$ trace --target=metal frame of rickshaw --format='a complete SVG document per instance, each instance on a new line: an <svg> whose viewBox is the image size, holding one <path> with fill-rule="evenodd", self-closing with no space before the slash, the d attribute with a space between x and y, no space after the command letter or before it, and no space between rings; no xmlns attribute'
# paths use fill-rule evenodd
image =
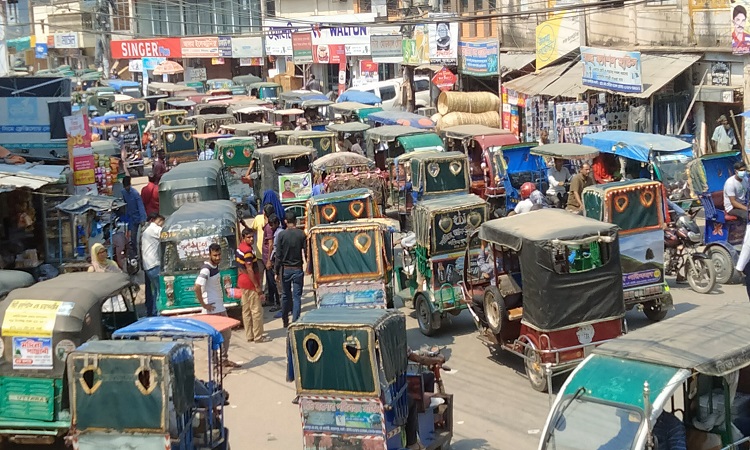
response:
<svg viewBox="0 0 750 450"><path fill-rule="evenodd" d="M532 149L536 147L537 143L524 143L497 147L489 147L486 152L491 159L501 155L505 164L506 172L502 180L504 192L496 196L492 195L486 195L488 202L502 211L501 202L503 205L506 213L514 209L520 200L520 188L524 182L531 182L536 185L538 190L544 193L547 189L547 166L543 157L533 154ZM521 176L522 178L513 182L515 176ZM500 201L494 202L495 197Z"/></svg>
<svg viewBox="0 0 750 450"><path fill-rule="evenodd" d="M136 144L137 146L136 151L142 155L144 149L142 146L142 135L139 121L134 114L123 114L115 117L120 117L127 116L128 119L118 122L108 123L108 120L112 120L112 116L104 116L95 118L90 121L92 131L95 129L100 130L104 133L101 140L108 140L111 129L117 127L135 127L137 135ZM136 176L143 176L145 163L142 156L138 160L128 161L122 160L122 148L117 156L121 161L128 175L132 168ZM120 134L124 131L120 128ZM126 155L128 153L126 149Z"/></svg>
<svg viewBox="0 0 750 450"><path fill-rule="evenodd" d="M574 370L562 386L552 405L540 438L538 450L552 450L556 447L545 442L553 432L566 430L567 420L562 415L574 400L580 403L590 402L637 413L640 419L629 448L644 450L651 448L652 430L658 418L670 406L671 413L680 412L683 424L687 426L696 415L689 404L695 400L700 410L700 401L691 399L691 391L700 392L698 376L707 377L711 381L707 394L709 415L714 413L715 380L721 379L723 398L723 424L714 426L710 431L695 430L721 437L721 450L736 450L740 444L750 442L750 436L734 441L732 434L732 401L726 376L738 371L738 377L748 376L750 334L744 321L750 311L746 303L735 303L726 305L705 307L687 311L667 321L636 330L597 348ZM598 385L591 385L596 379L611 387L615 383L619 388L616 392ZM677 408L675 395L682 396L683 405ZM586 380L587 385L578 385ZM738 386L744 385L738 379Z"/></svg>
<svg viewBox="0 0 750 450"><path fill-rule="evenodd" d="M208 380L204 383L211 391L209 395L203 395L195 394L195 401L206 401L208 406L201 408L205 415L207 428L205 434L210 439L208 443L208 449L229 450L228 430L225 426L225 420L224 407L227 400L224 395L223 380L225 376L221 362L221 348L223 344L222 330L218 330L209 323L202 320L200 316L176 318L172 317L152 317L144 318L129 326L122 328L113 334L113 339L124 340L128 339L147 340L155 338L162 340L180 341L187 342L195 350L197 341L204 341L208 350ZM214 431L217 427L220 431L219 438L214 442ZM212 411L219 411L218 423L215 423L215 417Z"/></svg>
<svg viewBox="0 0 750 450"><path fill-rule="evenodd" d="M528 379L535 390L545 393L551 384L553 375L563 374L573 369L594 346L613 339L627 331L622 291L615 286L613 292L619 292L619 302L612 307L618 311L614 316L594 317L571 324L564 322L554 327L540 327L531 323L523 309L529 300L523 297L530 292L523 289L521 280L521 291L513 290L504 295L502 289L508 289L522 279L524 271L521 262L521 253L528 244L522 241L540 242L548 240L567 249L589 245L594 242L617 245L617 226L574 215L558 209L546 209L512 217L491 220L485 223L468 238L464 259L463 281L459 283L466 303L480 332L479 338L490 348L496 346L523 359ZM476 254L477 239L481 245L480 250L490 244L494 262L492 276L495 280L494 287L489 279L477 283L482 290L482 307L480 311L474 296L474 283L469 283L469 270L483 270L468 262L473 260L472 254ZM576 272L559 273L553 268L546 267L541 264L533 266L535 270L543 270L551 273L558 279L588 272L607 270L619 272L619 257L614 261L610 253L608 260L597 267L589 267ZM495 240L485 240L479 236L484 233L488 236L494 233L484 231L494 227L506 230L502 232L517 239L518 250ZM548 237L523 235L539 223L557 224L560 229L556 230L552 239ZM490 324L486 306L488 293L492 293L496 308L491 312L497 315L499 333L494 333ZM553 341L573 342L577 336L578 344L553 348ZM509 308L506 304L505 296L513 298L522 305ZM592 286L598 282L592 279L574 280ZM603 340L593 341L594 336L610 335ZM560 234L567 232L576 237L571 240ZM579 333L589 333L590 339L583 339ZM507 277L506 286L502 287L502 275ZM537 292L544 293L550 290L538 288ZM484 314L484 322L479 318L479 313ZM587 236L581 237L583 227ZM564 221L570 222L561 226Z"/></svg>
<svg viewBox="0 0 750 450"><path fill-rule="evenodd" d="M562 166L570 169L571 179L574 174L574 166L577 166L586 161L592 160L600 153L596 148L584 145L572 143L558 143L556 144L547 144L533 147L530 152L533 155L540 156L545 158L562 159L567 162ZM547 170L540 174L540 177L548 174L548 167ZM546 195L546 190L542 192ZM564 209L566 205L560 207Z"/></svg>
<svg viewBox="0 0 750 450"><path fill-rule="evenodd" d="M203 134L207 133L218 132L222 125L233 124L237 122L236 118L233 114L223 113L218 114L199 114L191 116L186 119L186 123L196 126L196 134ZM208 129L213 127L213 130Z"/></svg>

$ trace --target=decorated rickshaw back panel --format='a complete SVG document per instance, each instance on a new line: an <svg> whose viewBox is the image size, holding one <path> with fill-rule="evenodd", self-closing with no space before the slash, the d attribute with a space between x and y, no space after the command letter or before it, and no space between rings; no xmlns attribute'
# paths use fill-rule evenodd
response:
<svg viewBox="0 0 750 450"><path fill-rule="evenodd" d="M350 282L358 280L370 280L383 278L385 265L386 265L382 232L379 228L357 228L349 230L343 228L335 229L325 233L321 232L313 234L312 239L313 263L313 273L316 283L338 282Z"/></svg>
<svg viewBox="0 0 750 450"><path fill-rule="evenodd" d="M487 204L483 199L473 194L448 196L422 202L416 205L413 210L414 220L414 229L418 245L426 248L429 255L449 253L461 251L466 248L468 236L486 220L487 214Z"/></svg>
<svg viewBox="0 0 750 450"><path fill-rule="evenodd" d="M356 307L363 308L367 307L386 308L387 306L386 284L384 280L377 280L373 281L362 281L335 283L320 284L316 290L316 296L319 307Z"/></svg>

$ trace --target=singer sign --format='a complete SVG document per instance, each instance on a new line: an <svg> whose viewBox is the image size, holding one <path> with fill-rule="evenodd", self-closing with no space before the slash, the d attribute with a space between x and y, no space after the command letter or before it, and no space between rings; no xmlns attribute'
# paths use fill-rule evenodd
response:
<svg viewBox="0 0 750 450"><path fill-rule="evenodd" d="M111 41L111 47L112 57L115 59L138 59L152 57L178 58L182 57L181 46L181 40L178 38L161 38L157 39L144 39L121 41Z"/></svg>

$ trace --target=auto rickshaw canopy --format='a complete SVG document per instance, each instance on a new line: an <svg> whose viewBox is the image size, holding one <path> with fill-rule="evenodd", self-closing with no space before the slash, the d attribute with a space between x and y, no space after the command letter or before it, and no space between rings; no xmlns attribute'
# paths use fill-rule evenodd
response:
<svg viewBox="0 0 750 450"><path fill-rule="evenodd" d="M177 242L186 239L207 236L235 236L237 225L237 215L236 206L231 200L209 200L192 203L185 203L165 220L160 237L161 241Z"/></svg>
<svg viewBox="0 0 750 450"><path fill-rule="evenodd" d="M437 134L423 131L421 133L398 136L396 139L401 145L407 153L412 151L426 149L443 151L444 143Z"/></svg>
<svg viewBox="0 0 750 450"><path fill-rule="evenodd" d="M222 163L217 160L208 160L206 161L193 161L180 164L170 170L163 175L159 183L159 193L175 189L187 189L208 186L215 186L221 177Z"/></svg>
<svg viewBox="0 0 750 450"><path fill-rule="evenodd" d="M242 135L246 136L254 134L261 134L275 132L280 129L277 125L266 123L238 123L234 124L221 125L221 128L231 131L237 135Z"/></svg>
<svg viewBox="0 0 750 450"><path fill-rule="evenodd" d="M375 164L372 160L362 155L350 152L335 152L316 158L311 165L313 171L321 173L323 172L342 171L358 169L359 170L368 170L374 168Z"/></svg>
<svg viewBox="0 0 750 450"><path fill-rule="evenodd" d="M118 338L125 339L156 336L166 338L185 338L194 339L211 338L211 346L213 350L218 350L224 341L221 333L210 325L202 321L189 318L178 318L163 316L143 318L136 322L120 329L113 333L113 338Z"/></svg>
<svg viewBox="0 0 750 450"><path fill-rule="evenodd" d="M404 136L427 134L433 134L420 129L408 126L396 125L385 125L383 126L368 129L365 136L368 141L385 142L390 142L394 141L398 138ZM442 141L440 141L440 145L442 146Z"/></svg>
<svg viewBox="0 0 750 450"><path fill-rule="evenodd" d="M34 279L32 275L26 272L19 270L0 270L0 300L13 290L18 288L27 287L34 283Z"/></svg>
<svg viewBox="0 0 750 450"><path fill-rule="evenodd" d="M508 130L494 128L483 125L458 125L442 129L441 134L447 138L452 139L458 139L464 141L475 140L482 149L497 146L511 145L520 143L518 138Z"/></svg>
<svg viewBox="0 0 750 450"><path fill-rule="evenodd" d="M603 153L608 153L643 162L649 162L649 157L652 152L683 153L691 157L693 157L692 144L683 140L674 137L647 133L643 133L628 131L613 130L587 134L582 137L581 144L596 148Z"/></svg>
<svg viewBox="0 0 750 450"><path fill-rule="evenodd" d="M381 379L389 385L407 371L407 347L405 317L400 311L380 309L336 308L311 310L289 326L297 393L315 395L347 395L379 397L381 393Z"/></svg>
<svg viewBox="0 0 750 450"><path fill-rule="evenodd" d="M704 155L689 162L687 168L689 175L689 187L694 196L716 192L722 192L726 180L734 174L734 163L743 161L740 152L734 151Z"/></svg>
<svg viewBox="0 0 750 450"><path fill-rule="evenodd" d="M417 245L425 249L428 255L441 254L465 250L467 243L467 238L487 219L487 204L485 200L475 194L467 194L463 195L447 195L417 203L412 210L415 234Z"/></svg>
<svg viewBox="0 0 750 450"><path fill-rule="evenodd" d="M555 143L553 144L546 144L533 147L530 152L530 154L570 160L591 160L600 154L598 149L587 145L583 145L572 143Z"/></svg>
<svg viewBox="0 0 750 450"><path fill-rule="evenodd" d="M661 182L644 179L636 179L595 185L585 188L581 196L584 204L586 216L618 225L624 232L660 228L665 221L667 212L666 203L663 196L663 186Z"/></svg>
<svg viewBox="0 0 750 450"><path fill-rule="evenodd" d="M333 132L338 133L348 133L350 134L363 132L371 128L371 126L367 124L359 122L346 122L344 123L337 123L326 125L326 129Z"/></svg>
<svg viewBox="0 0 750 450"><path fill-rule="evenodd" d="M397 125L408 126L420 129L428 129L432 130L436 127L436 123L428 117L404 111L378 111L368 115L366 119L368 122L377 123L384 125Z"/></svg>
<svg viewBox="0 0 750 450"><path fill-rule="evenodd" d="M487 221L480 226L478 236L483 241L512 250L517 253L521 268L523 303L523 322L541 331L551 331L606 318L623 317L625 312L617 226L557 209L543 209L509 217ZM563 273L556 268L559 263L557 249L570 249L590 244L597 242L601 253L600 264L590 270Z"/></svg>
<svg viewBox="0 0 750 450"><path fill-rule="evenodd" d="M245 136L247 137L227 137L217 140L215 146L215 157L221 160L226 167L247 167L250 163L252 157L257 147L257 140L253 137Z"/></svg>

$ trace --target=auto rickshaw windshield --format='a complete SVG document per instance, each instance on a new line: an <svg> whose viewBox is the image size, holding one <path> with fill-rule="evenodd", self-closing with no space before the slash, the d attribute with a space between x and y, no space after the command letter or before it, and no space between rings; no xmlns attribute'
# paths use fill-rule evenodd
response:
<svg viewBox="0 0 750 450"><path fill-rule="evenodd" d="M576 399L571 396L567 399L563 399L563 402L570 400L570 402L557 418L554 427L550 426L550 430L546 440L547 448L558 450L591 450L614 449L628 449L632 448L643 419L642 414L633 409L629 409L609 403L602 403L585 397Z"/></svg>
<svg viewBox="0 0 750 450"><path fill-rule="evenodd" d="M303 173L309 171L311 162L310 155L302 155L291 158L289 157L284 157L276 159L273 162L275 171L280 174L293 173Z"/></svg>
<svg viewBox="0 0 750 450"><path fill-rule="evenodd" d="M669 189L673 183L686 183L688 178L687 164L693 159L683 154L663 154L655 156L655 162L656 168L659 172L661 181L665 184L665 186Z"/></svg>

